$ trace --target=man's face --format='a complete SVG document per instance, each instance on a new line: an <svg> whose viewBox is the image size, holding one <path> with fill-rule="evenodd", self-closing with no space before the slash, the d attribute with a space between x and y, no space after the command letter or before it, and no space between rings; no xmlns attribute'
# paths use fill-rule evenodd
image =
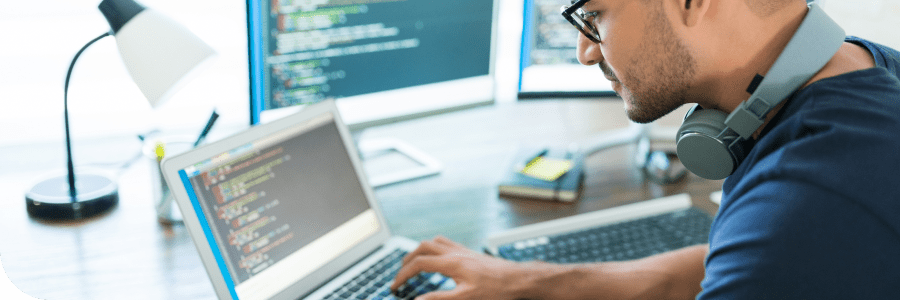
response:
<svg viewBox="0 0 900 300"><path fill-rule="evenodd" d="M695 62L688 50L677 37L664 11L663 2L655 0L645 1L623 0L591 0L582 8L588 12L599 12L598 16L591 20L598 30L602 39L601 44L597 44L580 34L578 44L578 58L581 63L587 65L598 65L606 78L612 81L614 90L624 99L627 117L638 123L649 123L687 103L686 96L695 72Z"/></svg>

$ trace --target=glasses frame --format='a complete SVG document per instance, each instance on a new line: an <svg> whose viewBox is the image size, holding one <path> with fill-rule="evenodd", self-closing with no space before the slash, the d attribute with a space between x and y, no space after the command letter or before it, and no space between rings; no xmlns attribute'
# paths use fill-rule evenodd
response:
<svg viewBox="0 0 900 300"><path fill-rule="evenodd" d="M599 32L593 23L587 21L586 16L595 17L598 13L585 13L582 8L589 0L578 0L577 2L573 1L572 5L568 6L565 5L561 7L561 13L564 18L570 22L570 23L590 40L598 44L602 43ZM578 20L574 19L578 17Z"/></svg>

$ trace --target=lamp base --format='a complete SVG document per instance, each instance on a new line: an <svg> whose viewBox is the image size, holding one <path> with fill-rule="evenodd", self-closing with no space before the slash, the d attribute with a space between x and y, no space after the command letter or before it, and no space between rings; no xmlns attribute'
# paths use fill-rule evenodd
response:
<svg viewBox="0 0 900 300"><path fill-rule="evenodd" d="M79 220L91 217L105 212L116 206L118 202L117 184L111 179L99 174L87 173L80 173L75 175L76 181L77 194L74 201L69 194L68 176L64 175L49 178L38 183L29 190L25 195L28 213L31 217L55 221Z"/></svg>

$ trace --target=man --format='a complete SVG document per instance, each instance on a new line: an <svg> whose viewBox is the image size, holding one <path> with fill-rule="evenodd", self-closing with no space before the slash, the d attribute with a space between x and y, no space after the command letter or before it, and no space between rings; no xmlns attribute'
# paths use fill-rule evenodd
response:
<svg viewBox="0 0 900 300"><path fill-rule="evenodd" d="M442 237L424 243L407 257L393 284L394 289L418 272L441 272L457 281L455 290L434 292L416 298L423 300L466 299L690 299L900 299L900 223L900 52L856 38L848 38L838 51L817 74L767 116L765 125L755 133L749 155L725 182L723 200L713 224L708 245L695 246L634 261L575 265L558 265L540 262L514 263L474 252ZM596 28L578 36L578 60L585 65L598 65L625 103L627 117L637 122L652 122L688 102L729 113L750 96L746 89L756 74L766 74L793 35L808 11L804 0L587 0L582 17Z"/></svg>

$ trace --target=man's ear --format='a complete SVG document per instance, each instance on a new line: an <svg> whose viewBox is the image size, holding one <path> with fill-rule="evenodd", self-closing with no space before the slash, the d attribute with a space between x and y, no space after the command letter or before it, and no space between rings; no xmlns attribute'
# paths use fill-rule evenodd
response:
<svg viewBox="0 0 900 300"><path fill-rule="evenodd" d="M684 5L679 5L682 9L682 21L684 25L688 27L692 27L698 24L704 17L710 6L710 2L717 0L678 0Z"/></svg>

